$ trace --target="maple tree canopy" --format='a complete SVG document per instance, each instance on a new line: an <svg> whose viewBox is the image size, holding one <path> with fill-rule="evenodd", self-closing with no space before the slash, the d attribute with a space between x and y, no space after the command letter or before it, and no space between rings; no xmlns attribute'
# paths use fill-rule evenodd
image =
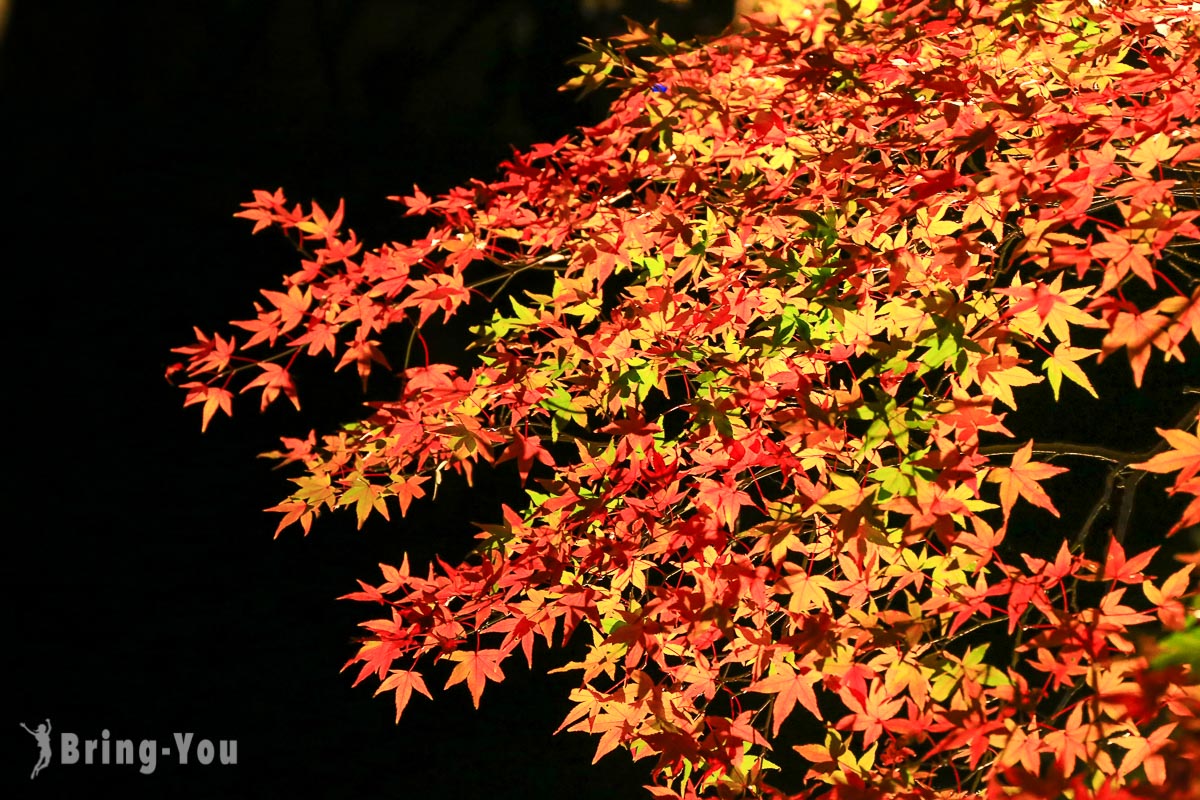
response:
<svg viewBox="0 0 1200 800"><path fill-rule="evenodd" d="M293 237L302 261L230 334L200 332L169 371L208 424L241 393L301 405L292 370L298 358L330 359L335 369L397 370L403 387L336 432L285 439L273 458L302 467L291 495L270 509L306 532L322 512L352 506L359 522L428 501L444 472L515 469L528 494L496 510L464 564L382 566L382 580L347 596L379 607L351 664L395 698L397 718L435 670L479 700L511 660L580 636L586 645L564 729L597 735L597 759L619 747L646 761L654 798L744 797L849 798L1196 798L1200 742L1194 542L1168 536L1200 524L1200 452L1196 404L1171 428L1146 425L1144 454L1014 439L1005 419L1033 397L1097 391L1089 374L1103 358L1128 358L1125 392L1136 391L1148 370L1169 370L1199 356L1200 6L1159 0L1022 2L837 0L754 14L721 39L681 44L647 26L588 46L570 90L613 90L610 117L576 134L514 154L491 183L475 180L440 196L392 197L431 225L423 239L366 248L344 224L344 210L288 204L282 191L258 191L238 215ZM1105 511L1117 487L1151 471L1169 476L1173 526L1151 534L1176 554L1126 551L1125 523ZM1101 459L1110 473L1083 528L1058 520L1053 487L1082 458ZM429 363L425 339L466 306L488 309L461 364ZM1040 557L1013 542L1020 524L1039 525ZM409 346L385 355L382 335L396 328ZM1199 392L1180 383L1181 409Z"/></svg>

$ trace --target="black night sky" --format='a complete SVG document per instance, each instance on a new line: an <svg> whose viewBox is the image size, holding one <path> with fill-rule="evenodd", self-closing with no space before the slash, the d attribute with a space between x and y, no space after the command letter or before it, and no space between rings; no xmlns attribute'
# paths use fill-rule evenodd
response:
<svg viewBox="0 0 1200 800"><path fill-rule="evenodd" d="M471 547L474 521L495 521L499 499L517 491L516 472L484 480L475 493L449 479L434 504L418 504L404 521L373 521L357 532L351 513L323 517L306 539L294 531L272 539L276 516L261 511L286 496L288 474L255 457L285 436L329 429L358 415L363 396L351 369L334 376L327 362L301 374L302 413L280 404L261 416L250 399L200 435L200 414L162 377L173 347L190 342L192 324L210 331L252 314L251 301L298 265L287 241L231 216L255 189L283 188L291 201L317 200L329 211L346 197L348 225L368 244L423 235L385 196L409 191L414 181L431 194L476 177L487 180L512 146L553 139L602 118L604 98L579 101L555 89L572 76L580 39L621 30L616 12L584 14L582 0L209 0L205 3L14 0L0 54L4 213L2 225L5 392L7 659L14 667L5 715L5 797L506 798L637 798L651 768L618 751L591 767L596 739L577 733L552 734L567 712L576 674L543 674L566 659L542 650L532 673L516 660L504 684L487 689L477 713L464 687L438 692L450 669L428 671L436 701L415 697L399 726L389 698L372 699L373 680L352 689L352 671L338 672L356 648L357 625L377 608L335 599L408 551L418 565L438 552L453 562ZM112 738L171 745L174 733L237 741L237 766L187 764L160 756L149 776L132 766L61 765L58 733L98 739L106 728ZM1177 384L1151 367L1147 393L1118 396L1111 421L1143 418L1148 424L1115 426L1106 444L1145 448L1146 432L1179 416ZM677 38L718 31L730 17L732 2L698 2L685 12L647 1L625 3L623 11L646 20L658 15ZM38 746L18 725L51 718L55 759L31 782ZM1056 418L1056 434L1081 440L1097 419L1087 410ZM433 342L435 361L462 357L464 321ZM1128 365L1111 363L1113 379L1128 386Z"/></svg>

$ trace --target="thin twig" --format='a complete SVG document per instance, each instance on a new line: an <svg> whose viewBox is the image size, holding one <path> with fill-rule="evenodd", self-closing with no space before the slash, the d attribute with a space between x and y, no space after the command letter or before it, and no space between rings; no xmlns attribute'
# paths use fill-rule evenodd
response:
<svg viewBox="0 0 1200 800"><path fill-rule="evenodd" d="M1086 520L1073 539L1072 549L1078 550L1088 539L1097 520L1102 512L1109 508L1114 488L1120 471L1120 467L1114 467L1109 470L1105 480L1104 489L1101 496L1093 506Z"/></svg>

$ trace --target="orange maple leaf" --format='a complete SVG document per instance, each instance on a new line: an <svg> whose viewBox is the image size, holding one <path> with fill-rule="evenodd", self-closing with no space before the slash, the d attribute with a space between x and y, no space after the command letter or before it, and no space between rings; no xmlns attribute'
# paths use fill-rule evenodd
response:
<svg viewBox="0 0 1200 800"><path fill-rule="evenodd" d="M1153 349L1157 348L1182 361L1183 357L1171 339L1168 331L1176 314L1186 302L1186 298L1167 298L1149 311L1135 313L1124 310L1117 311L1112 320L1110 332L1105 336L1101 344L1101 352L1097 357L1097 363L1101 363L1108 356L1122 347L1126 347L1134 377L1135 386L1140 387Z"/></svg>
<svg viewBox="0 0 1200 800"><path fill-rule="evenodd" d="M402 517L404 517L414 498L421 498L425 496L424 490L420 488L421 484L430 479L426 476L411 476L406 478L398 475L391 475L392 483L390 488L399 501Z"/></svg>
<svg viewBox="0 0 1200 800"><path fill-rule="evenodd" d="M1171 445L1172 449L1157 454L1147 461L1131 464L1130 467L1156 473L1167 473L1179 470L1178 483L1186 482L1200 471L1200 437L1182 430L1156 428L1157 432Z"/></svg>
<svg viewBox="0 0 1200 800"><path fill-rule="evenodd" d="M268 405L278 397L281 392L290 400L296 409L300 410L300 405L297 392L289 372L283 367L275 363L265 362L258 365L263 369L262 373L243 387L241 393L261 385L263 389L260 410L265 410Z"/></svg>
<svg viewBox="0 0 1200 800"><path fill-rule="evenodd" d="M323 238L329 241L335 240L344 217L344 199L340 199L337 209L332 217L327 217L323 210L314 200L312 207L312 221L307 220L297 223L297 227L308 235L304 238L315 239Z"/></svg>
<svg viewBox="0 0 1200 800"><path fill-rule="evenodd" d="M183 404L185 407L194 404L204 402L202 416L202 432L206 431L208 425L218 408L228 416L232 416L232 393L224 388L206 385L200 382L188 382L181 387L190 390Z"/></svg>
<svg viewBox="0 0 1200 800"><path fill-rule="evenodd" d="M415 306L419 309L419 319L418 326L423 325L432 314L439 310L444 311L444 319L448 319L454 314L458 307L470 299L470 289L464 286L461 276L434 273L427 278L409 281L409 285L412 289L412 294L399 305L400 309Z"/></svg>
<svg viewBox="0 0 1200 800"><path fill-rule="evenodd" d="M311 289L301 292L298 286L292 286L286 294L282 292L266 290L259 290L279 311L281 324L277 332L281 334L285 333L298 325L303 321L312 302L312 296Z"/></svg>
<svg viewBox="0 0 1200 800"><path fill-rule="evenodd" d="M1172 449L1157 454L1147 461L1131 464L1131 467L1157 473L1178 472L1175 482L1169 492L1173 495L1180 492L1197 495L1185 510L1181 518L1168 532L1168 537L1190 526L1200 524L1200 480L1196 477L1200 469L1200 437L1182 430L1172 429L1168 430L1156 428L1159 434L1172 445Z"/></svg>
<svg viewBox="0 0 1200 800"><path fill-rule="evenodd" d="M392 670L391 674L383 681L375 693L376 696L385 691L394 690L395 694L396 714L395 719L398 723L402 713L409 701L414 689L432 700L432 696L419 672L411 670Z"/></svg>
<svg viewBox="0 0 1200 800"><path fill-rule="evenodd" d="M1110 742L1127 750L1126 754L1122 761L1118 774L1123 777L1131 772L1139 766L1143 767L1150 783L1160 787L1164 782L1166 777L1164 759L1157 752L1167 741L1170 734L1178 724L1172 722L1163 725L1145 737L1139 736L1118 737L1110 740Z"/></svg>
<svg viewBox="0 0 1200 800"><path fill-rule="evenodd" d="M801 674L786 662L778 661L774 663L775 673L754 683L747 687L748 691L776 695L772 708L773 724L773 735L777 736L783 722L790 714L798 702L819 719L823 718L818 706L813 686L822 676L816 670Z"/></svg>
<svg viewBox="0 0 1200 800"><path fill-rule="evenodd" d="M1019 495L1032 504L1047 510L1058 518L1059 514L1050 498L1040 486L1038 482L1067 471L1067 469L1044 463L1028 461L1032 454L1033 439L1014 454L1010 467L993 468L986 479L999 484L1001 504L1006 520Z"/></svg>
<svg viewBox="0 0 1200 800"><path fill-rule="evenodd" d="M449 660L458 662L444 688L466 681L473 699L474 706L478 709L481 696L487 680L502 682L504 677L499 665L505 655L498 649L455 651L448 656Z"/></svg>

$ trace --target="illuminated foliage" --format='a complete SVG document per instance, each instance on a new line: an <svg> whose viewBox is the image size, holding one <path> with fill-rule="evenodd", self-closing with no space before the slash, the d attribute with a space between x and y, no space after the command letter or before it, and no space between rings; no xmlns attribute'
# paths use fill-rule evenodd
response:
<svg viewBox="0 0 1200 800"><path fill-rule="evenodd" d="M1076 390L1096 397L1095 363L1125 356L1133 392L1148 373L1199 357L1200 305L1196 190L1200 173L1200 14L1194 4L1156 2L839 2L753 16L735 34L684 46L648 27L589 46L571 90L618 90L609 118L577 134L515 154L492 183L474 181L445 195L393 197L432 224L423 239L366 249L334 214L260 190L238 215L291 235L304 254L300 267L229 335L201 333L172 369L206 426L242 392L300 403L292 372L297 358L328 359L363 376L399 365L400 394L370 402L368 416L333 433L285 439L275 458L304 467L292 495L275 506L281 531L346 506L362 521L429 500L443 473L515 468L528 490L524 502L496 509L471 559L412 572L407 561L348 596L381 609L352 664L394 695L398 717L439 660L453 664L446 685L465 683L476 704L512 658L578 636L588 645L564 729L597 735L597 758L618 747L649 761L654 797L1194 797L1200 769L1193 555L1157 575L1149 572L1156 550L1126 552L1126 519L1069 530L1055 504L1055 487L1080 456L1108 462L1110 484L1160 472L1190 504L1160 540L1200 523L1200 446L1195 405L1172 429L1147 430L1147 453L1011 439L1005 416ZM481 304L489 308L465 367L428 362L422 343L448 318ZM1040 526L1041 556L1013 543L1021 524ZM816 741L786 741L785 721L804 718ZM383 353L390 328L409 332L407 349ZM778 751L794 749L808 766L780 771Z"/></svg>

